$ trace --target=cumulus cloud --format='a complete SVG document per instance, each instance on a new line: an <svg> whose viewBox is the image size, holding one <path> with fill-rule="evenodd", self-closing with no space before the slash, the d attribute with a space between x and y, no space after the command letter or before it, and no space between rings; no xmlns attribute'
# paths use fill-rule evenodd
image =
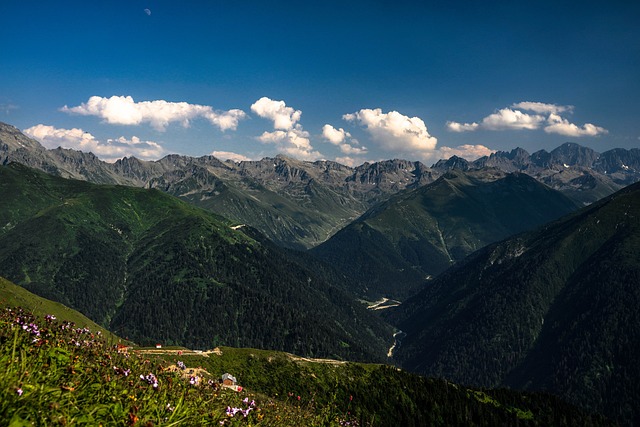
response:
<svg viewBox="0 0 640 427"><path fill-rule="evenodd" d="M440 158L447 159L455 155L456 156L461 157L467 160L472 161L484 156L487 156L496 151L492 150L487 147L483 145L472 145L466 144L454 148L448 147L440 147L438 151Z"/></svg>
<svg viewBox="0 0 640 427"><path fill-rule="evenodd" d="M184 102L170 102L162 100L135 102L131 96L113 96L109 98L97 96L91 96L87 102L75 107L63 106L61 111L73 114L101 117L106 123L121 125L137 125L148 122L155 130L164 131L171 122L179 122L185 127L189 126L191 120L198 118L204 118L223 131L236 129L240 120L246 117L244 111L237 109L226 111L216 111L210 106L191 104Z"/></svg>
<svg viewBox="0 0 640 427"><path fill-rule="evenodd" d="M364 163L364 161L363 160L355 159L351 157L347 156L343 157L336 157L335 160L336 162L347 166L354 167Z"/></svg>
<svg viewBox="0 0 640 427"><path fill-rule="evenodd" d="M285 102L281 100L279 101L272 100L267 97L263 97L251 105L251 110L259 116L263 118L269 119L274 122L274 129L291 130L300 119L302 112L287 106Z"/></svg>
<svg viewBox="0 0 640 427"><path fill-rule="evenodd" d="M275 130L272 132L265 132L256 138L262 143L275 145L279 152L303 160L317 160L322 158L322 155L312 147L309 133L303 129L299 123L302 112L286 105L284 101L279 101L273 100L267 97L262 97L251 105L251 110L259 116L273 121L273 126Z"/></svg>
<svg viewBox="0 0 640 427"><path fill-rule="evenodd" d="M445 124L449 131L460 133L461 132L473 131L474 130L479 127L478 123L472 122L474 123L462 123L450 121L449 121Z"/></svg>
<svg viewBox="0 0 640 427"><path fill-rule="evenodd" d="M490 130L499 130L512 129L516 130L521 129L526 129L530 130L537 129L545 119L542 115L531 115L518 110L513 110L509 108L504 108L486 117L482 121L482 128Z"/></svg>
<svg viewBox="0 0 640 427"><path fill-rule="evenodd" d="M329 124L325 124L322 129L322 134L324 138L332 144L338 146L343 154L363 154L368 152L368 150L365 146L360 147L358 141L352 137L350 133L341 128L337 129Z"/></svg>
<svg viewBox="0 0 640 427"><path fill-rule="evenodd" d="M93 153L104 161L113 162L123 157L132 156L146 160L155 160L160 158L165 152L162 146L152 141L143 141L134 135L130 140L122 136L116 139L107 139L105 143L97 140L93 135L78 128L68 129L57 128L47 125L39 124L24 130L24 133L41 142L43 146L51 149L60 147Z"/></svg>
<svg viewBox="0 0 640 427"><path fill-rule="evenodd" d="M437 143L437 139L429 134L426 126L423 120L417 117L408 117L396 111L392 111L388 113L383 113L381 109L361 109L360 111L350 114L344 114L343 119L347 121L357 123L364 127L371 136L373 140L384 150L409 153L415 153L423 155L435 149Z"/></svg>
<svg viewBox="0 0 640 427"><path fill-rule="evenodd" d="M293 157L304 160L317 160L323 157L318 151L314 151L309 138L309 133L303 130L299 127L288 130L276 130L272 132L265 132L256 139L265 144L274 144L280 152Z"/></svg>
<svg viewBox="0 0 640 427"><path fill-rule="evenodd" d="M365 147L359 147L344 143L343 144L339 144L340 151L344 154L350 154L357 155L366 154L369 150Z"/></svg>
<svg viewBox="0 0 640 427"><path fill-rule="evenodd" d="M235 162L249 161L252 160L252 159L244 155L232 152L224 151L214 151L210 154L218 159L227 160L231 160Z"/></svg>
<svg viewBox="0 0 640 427"><path fill-rule="evenodd" d="M474 131L479 129L490 130L535 130L544 127L545 132L575 137L588 136L598 136L609 132L604 128L588 123L580 127L571 123L559 113L573 113L574 106L568 105L560 105L527 101L512 104L510 108L503 108L486 117L479 123L461 123L452 121L446 122L447 130L454 132ZM536 114L529 114L520 110L530 111Z"/></svg>
<svg viewBox="0 0 640 427"><path fill-rule="evenodd" d="M574 107L569 105L570 106L560 106L555 104L551 104L538 102L523 101L525 102L514 103L511 107L513 108L530 111L541 114L547 114L556 113L569 112L573 111Z"/></svg>
<svg viewBox="0 0 640 427"><path fill-rule="evenodd" d="M322 134L324 138L333 144L338 145L346 140L346 139L351 137L350 133L341 128L337 129L329 124L325 124L322 129Z"/></svg>
<svg viewBox="0 0 640 427"><path fill-rule="evenodd" d="M572 123L556 114L550 114L550 115L547 121L549 123L544 129L545 132L550 133L554 133L566 136L576 137L587 136L596 136L609 133L606 129L589 123L587 123L580 127Z"/></svg>

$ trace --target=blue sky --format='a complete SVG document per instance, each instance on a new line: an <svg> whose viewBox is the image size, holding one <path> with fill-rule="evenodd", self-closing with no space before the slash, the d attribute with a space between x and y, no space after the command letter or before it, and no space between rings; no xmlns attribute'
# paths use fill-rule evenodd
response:
<svg viewBox="0 0 640 427"><path fill-rule="evenodd" d="M550 150L569 140L602 151L615 147L640 148L640 6L628 1L589 2L507 1L502 2L358 1L182 1L140 0L88 2L84 1L4 1L0 3L0 120L14 125L51 147L63 146L92 152L109 161L129 155L152 160L170 153L198 156L212 153L222 158L257 159L282 153L305 160L328 159L351 165L388 158L419 160L429 165L454 153L472 159L493 151L523 147L529 151Z"/></svg>

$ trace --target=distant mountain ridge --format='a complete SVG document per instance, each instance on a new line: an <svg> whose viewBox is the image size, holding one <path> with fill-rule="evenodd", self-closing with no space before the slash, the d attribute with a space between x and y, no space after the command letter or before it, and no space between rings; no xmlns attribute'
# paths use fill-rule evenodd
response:
<svg viewBox="0 0 640 427"><path fill-rule="evenodd" d="M222 161L212 156L192 157L171 154L157 161L145 161L130 157L107 164L92 154L60 148L49 151L11 125L0 123L0 164L15 161L60 177L79 179L101 184L117 184L159 189L189 201L239 223L253 226L279 245L300 249L311 248L321 243L376 204L403 190L416 188L432 182L451 169L474 170L490 167L504 171L525 173L583 204L591 203L633 182L640 180L640 150L613 149L600 154L574 143L567 143L549 153L543 150L530 154L519 148L506 152L498 152L471 162L455 156L428 167L421 163L395 159L351 167L328 161L307 162L280 156L245 162Z"/></svg>
<svg viewBox="0 0 640 427"><path fill-rule="evenodd" d="M395 299L403 299L422 287L427 279L434 277L476 250L488 244L554 220L577 209L577 205L559 192L551 189L528 175L516 172L508 174L496 169L471 170L464 172L456 168L448 171L432 183L394 195L371 209L316 248L311 249L311 253L367 284L367 294L376 298L383 296Z"/></svg>

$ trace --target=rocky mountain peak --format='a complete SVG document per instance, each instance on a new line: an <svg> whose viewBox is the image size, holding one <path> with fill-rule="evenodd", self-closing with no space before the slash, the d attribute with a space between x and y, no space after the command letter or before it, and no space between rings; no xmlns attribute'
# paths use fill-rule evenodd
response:
<svg viewBox="0 0 640 427"><path fill-rule="evenodd" d="M591 167L595 162L599 158L600 154L591 149L572 142L568 142L563 144L559 147L551 151L550 155L553 162L560 164L572 166L576 166Z"/></svg>
<svg viewBox="0 0 640 427"><path fill-rule="evenodd" d="M455 169L465 171L469 170L470 166L469 162L463 158L454 155L446 160L440 160L432 166L432 169L443 172Z"/></svg>

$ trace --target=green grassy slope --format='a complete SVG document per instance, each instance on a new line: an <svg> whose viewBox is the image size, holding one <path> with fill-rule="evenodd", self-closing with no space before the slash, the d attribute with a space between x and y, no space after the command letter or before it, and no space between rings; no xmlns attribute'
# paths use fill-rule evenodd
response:
<svg viewBox="0 0 640 427"><path fill-rule="evenodd" d="M143 344L159 342L202 348L222 344L281 349L301 354L367 360L383 360L391 340L391 329L352 298L332 285L329 279L313 271L250 229L233 230L231 222L159 191L117 186L101 186L53 177L16 164L0 168L0 225L0 269L7 278L33 292L72 307L121 336Z"/></svg>
<svg viewBox="0 0 640 427"><path fill-rule="evenodd" d="M506 425L539 426L606 426L612 424L600 416L588 415L552 396L533 393L524 394L506 390L481 390L460 386L439 380L429 380L381 365L349 364L338 365L294 360L288 354L247 349L222 348L222 354L201 355L159 356L132 350L127 354L120 353L90 330L77 328L60 321L35 317L23 311L4 309L0 314L0 425L96 425L111 426L134 425L195 426L201 425L306 426L425 426L483 426ZM223 372L232 372L244 388L237 392L221 387L217 381Z"/></svg>
<svg viewBox="0 0 640 427"><path fill-rule="evenodd" d="M110 340L114 342L120 341L118 337L80 313L57 302L40 297L13 283L1 277L0 278L0 307L20 307L26 311L38 317L43 317L46 315L54 315L57 319L69 321L82 328L86 327L94 331L99 331Z"/></svg>

